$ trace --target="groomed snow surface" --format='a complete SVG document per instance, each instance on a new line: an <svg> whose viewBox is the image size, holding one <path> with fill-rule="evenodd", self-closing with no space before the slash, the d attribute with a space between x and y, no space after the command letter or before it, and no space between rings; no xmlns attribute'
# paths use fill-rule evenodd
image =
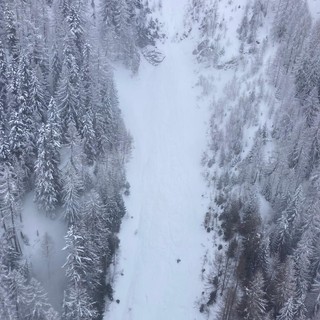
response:
<svg viewBox="0 0 320 320"><path fill-rule="evenodd" d="M204 107L198 105L197 98L199 92L195 85L197 78L194 72L195 61L192 55L193 46L192 41L187 39L181 42L172 41L177 30L176 25L184 11L182 5L173 4L168 0L163 3L163 14L168 16L167 26L170 33L167 42L160 48L167 57L157 68L143 61L138 75L133 77L125 70L116 70L116 79L121 107L126 125L135 140L132 158L128 166L128 180L131 185L131 194L126 200L128 216L124 219L120 234L120 247L114 287L114 299L105 315L105 320L192 320L201 318L196 301L202 289L200 276L206 238L202 223L206 207L206 202L204 197L205 183L201 175L201 155L205 149L208 112ZM177 19L172 19L175 13Z"/></svg>

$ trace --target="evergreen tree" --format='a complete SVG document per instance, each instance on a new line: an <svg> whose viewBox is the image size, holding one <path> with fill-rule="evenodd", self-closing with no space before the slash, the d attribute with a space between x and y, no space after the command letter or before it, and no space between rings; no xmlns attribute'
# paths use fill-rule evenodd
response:
<svg viewBox="0 0 320 320"><path fill-rule="evenodd" d="M1 319L16 320L17 318L15 309L16 309L11 298L12 297L9 297L7 293L7 289L4 285L4 283L6 279L4 275L0 274L0 315Z"/></svg>
<svg viewBox="0 0 320 320"><path fill-rule="evenodd" d="M61 146L62 134L61 121L54 98L51 98L48 108L47 117L47 124L46 126L48 130L48 138L51 143L52 150L52 155L53 159L56 163L58 165L60 161L60 153L59 153Z"/></svg>
<svg viewBox="0 0 320 320"><path fill-rule="evenodd" d="M75 320L73 319L80 320L93 319L97 316L97 312L94 306L94 302L90 302L90 297L86 291L86 290L80 287L75 287L66 292L65 293L64 309L63 316L63 320Z"/></svg>
<svg viewBox="0 0 320 320"><path fill-rule="evenodd" d="M66 132L69 122L73 121L76 125L78 129L79 126L78 111L79 106L78 85L79 85L78 78L78 67L75 58L74 52L71 45L70 41L67 41L65 50L64 51L64 60L59 85L55 99L58 107L63 124L63 131Z"/></svg>
<svg viewBox="0 0 320 320"><path fill-rule="evenodd" d="M32 126L30 128L31 123L24 112L27 108L25 99L22 97L20 97L19 104L19 110L12 112L9 124L10 125L9 140L10 148L12 153L20 160L25 154L28 149L30 152L31 143L33 142L30 133Z"/></svg>
<svg viewBox="0 0 320 320"><path fill-rule="evenodd" d="M243 319L250 320L261 320L265 318L267 307L267 300L265 296L264 285L264 281L262 273L258 272L254 277L254 278L250 283L249 287L245 289L245 293L243 299L243 301L240 306L241 310L241 314L243 315Z"/></svg>
<svg viewBox="0 0 320 320"><path fill-rule="evenodd" d="M81 135L83 138L83 150L86 156L89 163L91 163L96 158L97 152L97 148L95 128L95 122L93 90L92 85L93 79L90 68L91 62L91 49L89 45L85 45L84 58L82 77L83 96L82 107Z"/></svg>
<svg viewBox="0 0 320 320"><path fill-rule="evenodd" d="M84 204L84 210L83 214L84 224L86 228L88 235L95 246L99 251L101 247L102 248L108 248L108 239L111 234L111 224L109 212L108 212L106 207L103 203L101 198L99 194L96 190L91 190ZM103 255L108 255L108 251L107 249Z"/></svg>
<svg viewBox="0 0 320 320"><path fill-rule="evenodd" d="M32 72L31 85L31 95L30 104L32 107L33 111L33 115L36 124L40 124L45 122L47 115L47 98L44 92L45 87L39 80L36 72ZM37 72L40 73L40 71Z"/></svg>
<svg viewBox="0 0 320 320"><path fill-rule="evenodd" d="M2 162L6 162L9 160L10 156L10 145L8 140L9 140L4 127L5 126L3 122L2 126L0 123L0 161Z"/></svg>
<svg viewBox="0 0 320 320"><path fill-rule="evenodd" d="M246 206L241 225L240 226L240 233L242 236L243 246L243 250L242 254L240 258L238 270L240 278L244 279L244 285L249 280L251 280L251 278L255 273L258 266L258 258L260 246L261 234L260 235L261 218L258 211L257 205L253 197L251 200L247 199L248 202Z"/></svg>
<svg viewBox="0 0 320 320"><path fill-rule="evenodd" d="M292 297L289 298L289 299L284 305L281 309L278 316L275 318L278 320L292 320L296 319L295 316L295 308L294 301Z"/></svg>
<svg viewBox="0 0 320 320"><path fill-rule="evenodd" d="M9 51L14 60L18 60L19 51L19 47L18 49L19 42L18 38L17 33L16 23L13 11L11 7L10 8L8 2L5 8L5 17L6 39L8 46Z"/></svg>
<svg viewBox="0 0 320 320"><path fill-rule="evenodd" d="M19 206L19 193L16 174L15 174L13 166L9 163L5 163L1 168L0 173L0 193L1 213L1 217L3 229L5 233L10 238L15 249L17 253L21 253L21 249L18 237L18 233L16 219L19 216L21 221L21 214Z"/></svg>
<svg viewBox="0 0 320 320"><path fill-rule="evenodd" d="M17 78L18 76L18 85L19 95L23 97L27 104L29 105L31 97L31 91L32 85L31 87L32 79L32 74L30 56L28 53L22 53L19 62Z"/></svg>
<svg viewBox="0 0 320 320"><path fill-rule="evenodd" d="M86 156L89 163L92 163L93 160L95 160L97 154L97 150L96 137L94 127L94 118L92 112L89 111L84 115L83 120L83 126L82 130L83 140L83 149L84 153Z"/></svg>
<svg viewBox="0 0 320 320"><path fill-rule="evenodd" d="M312 269L312 258L315 250L314 245L314 236L311 230L306 230L302 236L301 240L298 242L296 250L294 252L294 257L296 268L295 274L297 285L297 296L301 298L301 297L305 297L310 288L312 276L311 274Z"/></svg>
<svg viewBox="0 0 320 320"><path fill-rule="evenodd" d="M82 56L84 50L83 49L84 42L83 35L84 31L82 26L83 22L82 19L79 14L81 10L76 10L74 6L70 6L69 11L67 18L67 20L72 38L76 47L78 51L78 65L80 66L82 62L83 57Z"/></svg>
<svg viewBox="0 0 320 320"><path fill-rule="evenodd" d="M80 220L81 214L81 203L80 196L83 189L83 183L81 179L80 175L76 168L72 156L66 166L64 170L64 176L62 189L64 210L63 217L67 222L69 226L74 224Z"/></svg>
<svg viewBox="0 0 320 320"><path fill-rule="evenodd" d="M15 270L8 273L7 281L8 295L14 304L16 309L16 315L17 319L29 318L30 314L30 306L32 299L32 294L30 288L27 283L27 281L19 271Z"/></svg>
<svg viewBox="0 0 320 320"><path fill-rule="evenodd" d="M60 77L61 73L62 65L59 54L57 44L55 41L52 47L52 53L50 63L50 79L51 91L52 95L55 95L57 90Z"/></svg>
<svg viewBox="0 0 320 320"><path fill-rule="evenodd" d="M83 160L82 147L82 143L81 138L76 127L76 124L72 121L71 120L68 124L67 131L65 137L66 143L65 145L69 148L70 152L70 159L75 167L81 175L83 178Z"/></svg>
<svg viewBox="0 0 320 320"><path fill-rule="evenodd" d="M40 209L44 209L47 214L54 215L54 212L57 207L59 203L60 197L60 191L59 172L54 154L53 141L49 140L50 134L49 127L43 125L39 132L39 138L37 143L38 151L38 155L35 166L36 181L35 184L36 192L35 199Z"/></svg>
<svg viewBox="0 0 320 320"><path fill-rule="evenodd" d="M58 315L51 306L48 302L48 300L47 296L39 282L33 278L30 281L29 285L31 293L30 306L30 320L43 320L58 319Z"/></svg>
<svg viewBox="0 0 320 320"><path fill-rule="evenodd" d="M285 305L289 300L291 298L296 296L296 289L297 291L296 283L294 266L294 262L289 255L284 263L281 264L277 270L277 274L274 280L275 282L275 290L273 298L276 312L279 312Z"/></svg>
<svg viewBox="0 0 320 320"><path fill-rule="evenodd" d="M8 84L7 73L7 65L6 56L2 42L0 40L0 116L1 124L2 126L5 118L5 112L7 109L7 88Z"/></svg>
<svg viewBox="0 0 320 320"><path fill-rule="evenodd" d="M71 225L68 230L66 237L66 245L63 250L66 250L68 254L67 257L66 262L63 267L64 267L66 271L66 275L70 282L72 286L76 287L77 285L81 286L86 280L86 274L90 272L90 268L94 262L90 256L90 252L86 252L85 247L85 242L86 240L85 235L80 235L78 230L76 226Z"/></svg>
<svg viewBox="0 0 320 320"><path fill-rule="evenodd" d="M86 239L78 233L75 227L71 226L68 231L66 237L66 247L63 249L68 251L67 262L63 265L66 270L66 275L69 281L69 290L65 292L63 312L63 318L68 320L75 319L82 320L95 317L97 313L95 305L88 294L85 283L87 282L86 277L94 267L94 262L89 252L85 250L85 243Z"/></svg>

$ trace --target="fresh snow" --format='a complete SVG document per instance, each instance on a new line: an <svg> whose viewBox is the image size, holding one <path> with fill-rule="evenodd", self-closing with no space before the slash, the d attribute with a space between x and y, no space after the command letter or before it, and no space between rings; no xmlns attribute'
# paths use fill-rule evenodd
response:
<svg viewBox="0 0 320 320"><path fill-rule="evenodd" d="M310 12L314 20L315 20L319 19L320 15L320 0L308 0L308 4L309 6Z"/></svg>
<svg viewBox="0 0 320 320"><path fill-rule="evenodd" d="M64 221L57 219L53 220L46 216L43 212L39 212L36 207L34 201L34 193L30 193L26 198L23 207L22 215L23 219L22 226L22 233L24 240L20 239L23 249L24 255L28 262L32 267L33 276L40 281L48 293L48 297L50 302L57 311L61 309L63 293L66 283L65 271L62 267L66 259L66 251L61 250L65 247L65 241L64 237L66 233L66 227Z"/></svg>
<svg viewBox="0 0 320 320"><path fill-rule="evenodd" d="M184 12L183 1L171 2L163 2L163 17L167 17L168 41L158 48L167 56L160 65L155 67L143 61L137 76L131 77L127 71L117 67L115 74L120 103L126 125L134 139L134 148L132 158L128 166L128 180L131 185L131 195L126 199L127 215L123 222L120 234L120 249L117 261L114 288L114 300L109 306L104 319L121 320L189 320L200 319L199 307L196 302L202 290L201 269L205 249L204 244L207 239L202 224L206 206L205 194L205 183L201 173L201 156L206 146L206 131L209 112L205 108L198 105L197 98L199 91L195 85L197 78L193 70L195 63L192 53L194 46L191 40L187 39L181 42L174 41Z"/></svg>

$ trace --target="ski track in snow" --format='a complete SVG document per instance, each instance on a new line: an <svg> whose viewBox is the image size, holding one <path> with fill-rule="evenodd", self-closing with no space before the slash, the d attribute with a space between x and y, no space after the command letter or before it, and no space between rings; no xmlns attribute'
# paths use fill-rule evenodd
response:
<svg viewBox="0 0 320 320"><path fill-rule="evenodd" d="M194 86L197 79L194 73L194 64L191 41L187 40L179 43L173 42L169 39L161 49L167 57L157 68L143 62L137 76L131 77L127 71L118 68L115 74L121 107L126 125L135 140L132 158L128 166L128 180L131 185L131 194L126 200L128 216L124 219L120 234L120 248L114 292L114 301L110 305L104 319L121 320L192 320L201 318L196 301L202 290L200 275L204 250L203 244L207 238L202 225L206 204L203 195L205 191L205 183L201 175L201 156L206 144L206 132L208 112L197 105L198 89ZM174 35L175 29L171 24L170 34ZM179 264L176 259L182 259ZM121 303L115 303L118 298Z"/></svg>

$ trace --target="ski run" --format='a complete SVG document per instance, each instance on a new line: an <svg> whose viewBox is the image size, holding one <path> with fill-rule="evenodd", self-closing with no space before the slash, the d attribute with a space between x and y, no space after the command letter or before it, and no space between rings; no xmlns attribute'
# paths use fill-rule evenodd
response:
<svg viewBox="0 0 320 320"><path fill-rule="evenodd" d="M164 60L157 68L143 61L138 75L133 77L126 70L117 70L116 74L121 108L126 125L133 137L134 143L132 158L128 166L128 180L131 185L131 195L126 199L127 215L123 222L120 234L120 248L117 260L114 299L119 301L112 303L105 319L122 320L150 320L176 319L193 320L199 317L196 299L201 290L200 272L204 251L205 234L201 225L205 208L204 192L205 188L204 180L201 174L201 156L206 144L206 130L208 113L197 101L198 92L194 70L195 61L192 55L192 46L189 41L180 42L177 37L180 19L184 12L184 7L180 2L175 4L167 0L163 5L163 11L169 32L168 38L159 49L166 55Z"/></svg>

